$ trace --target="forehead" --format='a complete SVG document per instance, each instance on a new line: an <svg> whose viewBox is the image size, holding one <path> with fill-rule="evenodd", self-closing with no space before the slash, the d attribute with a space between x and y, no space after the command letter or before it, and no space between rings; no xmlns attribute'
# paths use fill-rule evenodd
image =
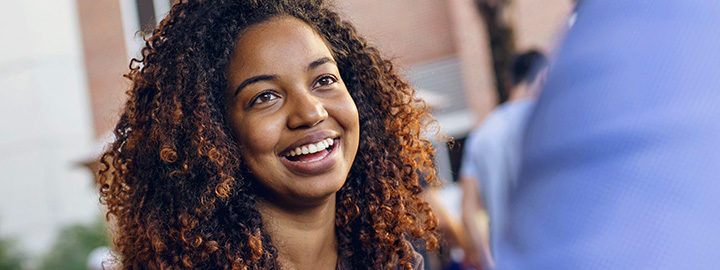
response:
<svg viewBox="0 0 720 270"><path fill-rule="evenodd" d="M261 69L261 72L268 72L281 68L286 68L295 63L305 65L321 57L332 57L331 52L322 38L305 22L291 16L284 16L271 19L271 20L248 27L241 35L237 42L236 47L232 55L230 66L230 70L241 70L245 71Z"/></svg>

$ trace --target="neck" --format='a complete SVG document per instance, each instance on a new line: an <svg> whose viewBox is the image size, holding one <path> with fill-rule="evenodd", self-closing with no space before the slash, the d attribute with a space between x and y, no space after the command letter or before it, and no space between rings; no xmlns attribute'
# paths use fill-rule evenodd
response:
<svg viewBox="0 0 720 270"><path fill-rule="evenodd" d="M262 202L259 208L266 228L270 234L274 245L278 251L279 260L283 269L335 269L337 258L337 241L335 231L335 197L334 195L325 202L312 207L287 209L267 201Z"/></svg>
<svg viewBox="0 0 720 270"><path fill-rule="evenodd" d="M529 91L528 90L529 86L524 82L512 89L509 94L508 101L515 101L523 99L530 97Z"/></svg>

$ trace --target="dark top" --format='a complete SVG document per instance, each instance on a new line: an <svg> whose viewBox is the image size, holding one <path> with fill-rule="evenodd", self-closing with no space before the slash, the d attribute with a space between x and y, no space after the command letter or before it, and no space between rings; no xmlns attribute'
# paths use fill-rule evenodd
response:
<svg viewBox="0 0 720 270"><path fill-rule="evenodd" d="M412 245L411 244L412 251L414 255L414 259L413 268L415 270L423 270L425 269L423 257L416 251ZM346 270L353 269L350 267L345 266L347 265L346 261L342 260L344 261L339 261L337 267L336 265L336 270Z"/></svg>

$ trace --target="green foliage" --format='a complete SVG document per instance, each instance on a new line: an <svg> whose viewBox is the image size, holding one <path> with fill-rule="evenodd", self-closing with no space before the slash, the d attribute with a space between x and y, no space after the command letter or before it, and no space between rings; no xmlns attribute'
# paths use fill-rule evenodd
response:
<svg viewBox="0 0 720 270"><path fill-rule="evenodd" d="M44 270L44 269L85 270L87 266L87 257L92 250L98 247L109 245L109 237L106 231L106 226L104 220L99 219L91 224L77 224L66 227L60 231L56 240L50 250L45 256L39 269Z"/></svg>
<svg viewBox="0 0 720 270"><path fill-rule="evenodd" d="M22 268L22 256L15 250L14 246L15 246L13 241L6 239L0 239L0 270L14 270Z"/></svg>

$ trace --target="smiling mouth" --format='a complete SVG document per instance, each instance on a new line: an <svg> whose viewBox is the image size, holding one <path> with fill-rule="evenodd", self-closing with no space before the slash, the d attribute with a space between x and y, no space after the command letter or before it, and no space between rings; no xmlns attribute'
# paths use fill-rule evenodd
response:
<svg viewBox="0 0 720 270"><path fill-rule="evenodd" d="M286 153L284 156L287 160L294 162L312 162L317 161L322 159L332 152L334 148L335 140L329 138L313 143L304 145L296 148Z"/></svg>

